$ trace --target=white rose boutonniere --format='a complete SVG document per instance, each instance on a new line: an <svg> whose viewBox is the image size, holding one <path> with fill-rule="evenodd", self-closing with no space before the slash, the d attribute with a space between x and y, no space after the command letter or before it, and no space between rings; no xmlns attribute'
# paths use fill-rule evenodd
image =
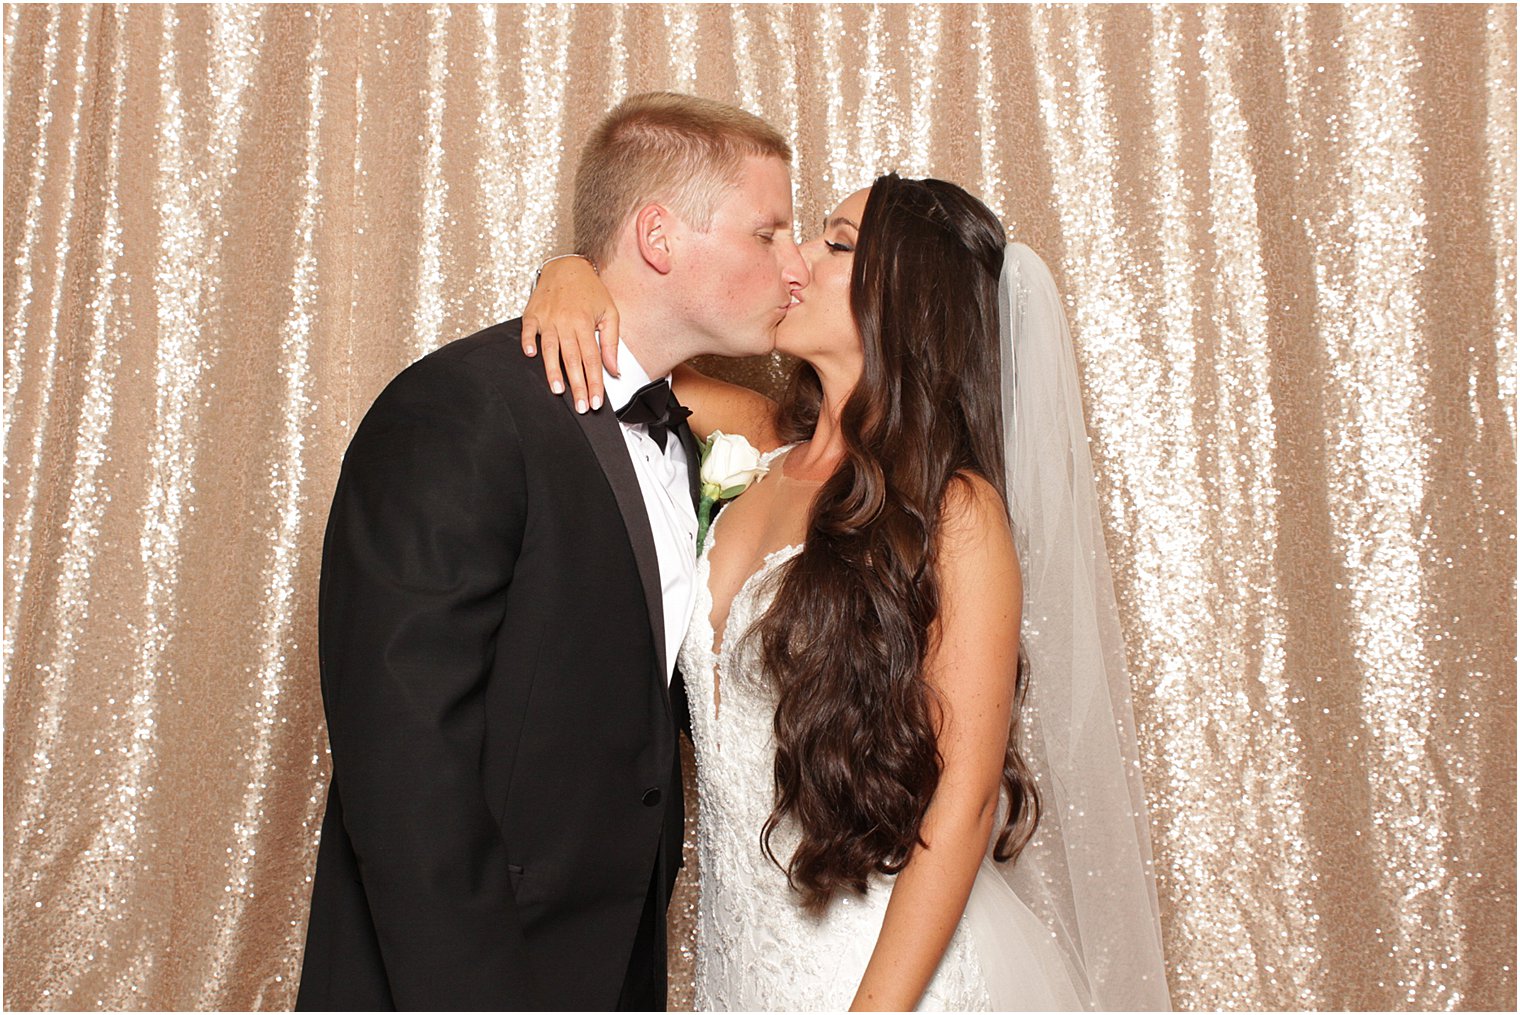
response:
<svg viewBox="0 0 1520 1015"><path fill-rule="evenodd" d="M701 553L716 502L735 498L767 472L768 468L760 463L760 454L743 435L731 435L715 430L701 448L700 481L700 499L698 515L697 553Z"/></svg>

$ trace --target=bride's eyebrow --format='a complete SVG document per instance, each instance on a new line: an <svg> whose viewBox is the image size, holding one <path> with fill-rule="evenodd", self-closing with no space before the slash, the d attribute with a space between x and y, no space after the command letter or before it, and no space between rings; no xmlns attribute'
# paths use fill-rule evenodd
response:
<svg viewBox="0 0 1520 1015"><path fill-rule="evenodd" d="M858 232L859 230L859 225L851 219L842 216L838 216L831 220L826 217L824 223L825 230L832 225L847 225L853 228Z"/></svg>

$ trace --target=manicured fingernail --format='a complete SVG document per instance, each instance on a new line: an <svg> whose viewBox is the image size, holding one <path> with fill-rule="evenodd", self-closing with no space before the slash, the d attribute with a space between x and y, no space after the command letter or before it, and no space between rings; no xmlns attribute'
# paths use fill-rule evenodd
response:
<svg viewBox="0 0 1520 1015"><path fill-rule="evenodd" d="M584 414L587 410L587 405L586 401L582 399L583 400L577 400L576 405L577 412Z"/></svg>
<svg viewBox="0 0 1520 1015"><path fill-rule="evenodd" d="M602 407L603 401L600 395L592 396L591 405L594 410L598 410Z"/></svg>
<svg viewBox="0 0 1520 1015"><path fill-rule="evenodd" d="M536 349L533 345L528 345L525 350L527 356L532 357L536 354Z"/></svg>
<svg viewBox="0 0 1520 1015"><path fill-rule="evenodd" d="M551 389L556 394L562 394L564 391L564 385L558 380L551 382Z"/></svg>

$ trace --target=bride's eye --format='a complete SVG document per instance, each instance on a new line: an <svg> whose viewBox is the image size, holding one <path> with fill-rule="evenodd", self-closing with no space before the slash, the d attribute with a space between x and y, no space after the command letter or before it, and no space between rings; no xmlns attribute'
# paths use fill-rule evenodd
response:
<svg viewBox="0 0 1520 1015"><path fill-rule="evenodd" d="M825 240L825 246L834 252L853 252L853 247L843 243Z"/></svg>

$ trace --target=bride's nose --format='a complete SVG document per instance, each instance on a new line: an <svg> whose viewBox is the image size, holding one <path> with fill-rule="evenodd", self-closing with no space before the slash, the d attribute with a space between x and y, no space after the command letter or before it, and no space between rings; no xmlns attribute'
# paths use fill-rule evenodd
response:
<svg viewBox="0 0 1520 1015"><path fill-rule="evenodd" d="M784 276L789 286L804 288L810 283L813 264L813 260L807 249L807 245L797 245L793 243L790 248L795 252L795 264L788 265Z"/></svg>

